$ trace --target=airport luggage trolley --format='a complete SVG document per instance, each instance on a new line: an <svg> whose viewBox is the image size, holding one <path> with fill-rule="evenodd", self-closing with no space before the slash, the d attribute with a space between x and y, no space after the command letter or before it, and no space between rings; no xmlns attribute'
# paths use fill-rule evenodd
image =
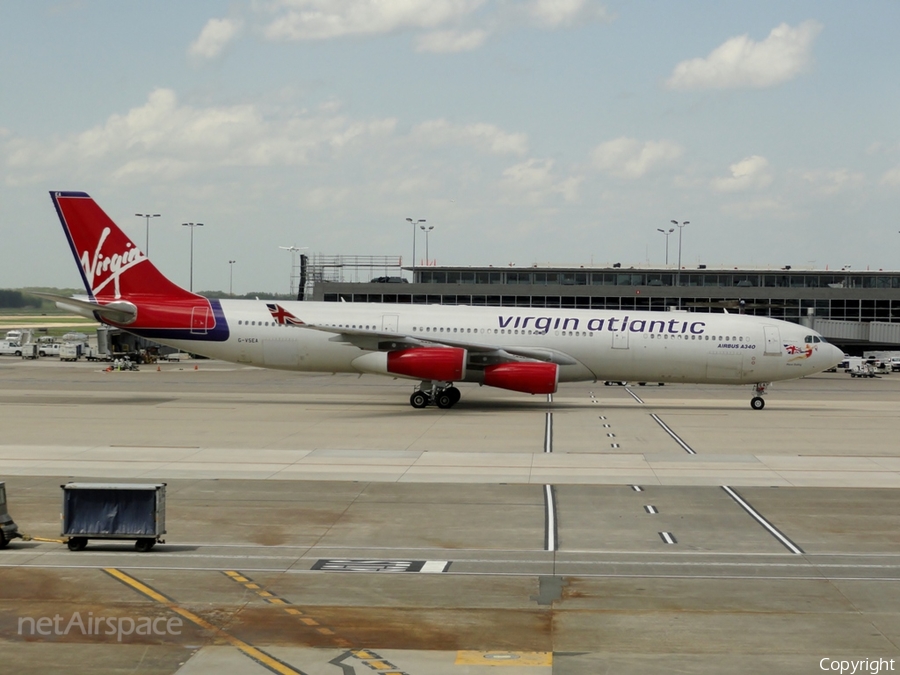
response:
<svg viewBox="0 0 900 675"><path fill-rule="evenodd" d="M165 543L161 537L165 532L165 483L141 484L68 483L62 485L62 536L68 537L67 546L72 551L83 550L90 539L135 540L135 548L142 552L150 551L157 542Z"/></svg>
<svg viewBox="0 0 900 675"><path fill-rule="evenodd" d="M14 522L8 512L5 484L5 482L0 482L0 549L5 548L8 543L14 538L23 536L18 531L18 527Z"/></svg>

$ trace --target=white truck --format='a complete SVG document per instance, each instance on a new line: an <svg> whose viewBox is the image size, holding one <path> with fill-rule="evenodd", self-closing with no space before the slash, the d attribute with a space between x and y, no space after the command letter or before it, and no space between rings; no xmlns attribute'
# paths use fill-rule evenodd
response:
<svg viewBox="0 0 900 675"><path fill-rule="evenodd" d="M59 356L62 347L61 343L51 342L38 343L38 353L40 357L53 356Z"/></svg>
<svg viewBox="0 0 900 675"><path fill-rule="evenodd" d="M38 341L25 343L21 346L22 352L27 357L31 357L33 349L38 357L55 356L59 356L61 347L61 343L45 341L40 338Z"/></svg>
<svg viewBox="0 0 900 675"><path fill-rule="evenodd" d="M23 351L21 346L18 342L9 340L0 341L0 355L22 356Z"/></svg>

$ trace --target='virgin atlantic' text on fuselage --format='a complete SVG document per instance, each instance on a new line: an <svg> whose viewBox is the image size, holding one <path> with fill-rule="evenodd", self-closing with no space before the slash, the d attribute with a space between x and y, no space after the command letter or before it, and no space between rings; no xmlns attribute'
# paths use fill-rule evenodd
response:
<svg viewBox="0 0 900 675"><path fill-rule="evenodd" d="M539 332L546 332L550 330L586 330L592 332L623 332L669 334L688 334L701 335L705 333L706 322L701 321L686 321L679 318L666 320L631 319L627 314L624 318L617 317L588 319L581 329L582 319L571 317L518 317L498 315L499 327L503 329L524 329L531 328Z"/></svg>

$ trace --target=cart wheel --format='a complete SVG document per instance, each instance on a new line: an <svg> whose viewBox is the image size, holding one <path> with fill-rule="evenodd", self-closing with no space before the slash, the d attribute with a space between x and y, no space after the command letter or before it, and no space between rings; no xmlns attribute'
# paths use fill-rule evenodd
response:
<svg viewBox="0 0 900 675"><path fill-rule="evenodd" d="M85 549L87 545L88 539L84 537L72 537L68 540L67 545L70 551L80 551Z"/></svg>
<svg viewBox="0 0 900 675"><path fill-rule="evenodd" d="M135 541L135 549L140 552L149 552L154 546L156 542L155 539L149 538L143 538Z"/></svg>
<svg viewBox="0 0 900 675"><path fill-rule="evenodd" d="M2 530L0 530L0 549L4 549L7 545L9 541Z"/></svg>

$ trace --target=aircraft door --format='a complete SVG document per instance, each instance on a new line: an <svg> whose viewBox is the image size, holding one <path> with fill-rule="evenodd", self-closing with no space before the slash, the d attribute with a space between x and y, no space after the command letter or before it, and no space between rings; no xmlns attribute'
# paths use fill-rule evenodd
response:
<svg viewBox="0 0 900 675"><path fill-rule="evenodd" d="M398 330L399 315L394 314L390 315L382 315L382 330L385 332L391 332L395 333L399 331Z"/></svg>
<svg viewBox="0 0 900 675"><path fill-rule="evenodd" d="M612 333L612 349L629 349L629 333L626 331L616 331Z"/></svg>
<svg viewBox="0 0 900 675"><path fill-rule="evenodd" d="M191 311L191 327L190 332L193 334L206 334L208 325L210 307L208 306L201 306L193 307Z"/></svg>
<svg viewBox="0 0 900 675"><path fill-rule="evenodd" d="M777 326L764 326L765 342L765 348L764 355L769 356L780 356L782 353L782 347L779 330Z"/></svg>

